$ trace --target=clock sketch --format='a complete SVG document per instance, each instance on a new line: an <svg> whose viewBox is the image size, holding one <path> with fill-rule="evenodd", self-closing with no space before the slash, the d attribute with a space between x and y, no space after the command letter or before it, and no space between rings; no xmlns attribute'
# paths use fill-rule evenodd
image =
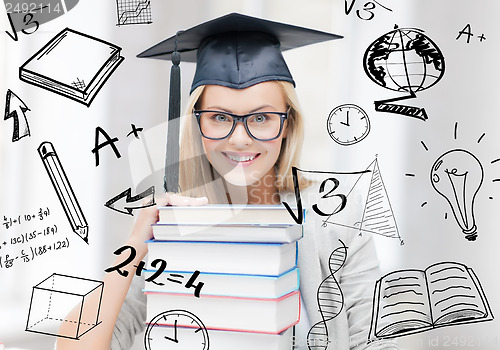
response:
<svg viewBox="0 0 500 350"><path fill-rule="evenodd" d="M150 350L165 349L163 350L176 349L209 350L209 339L207 330L199 318L190 312L183 310L169 310L159 314L152 319L149 323L146 330L144 340L146 350Z"/></svg>
<svg viewBox="0 0 500 350"><path fill-rule="evenodd" d="M370 122L367 114L363 109L353 104L344 104L334 108L330 113L327 120L327 129L330 136L334 141L341 145L351 145L361 141L367 136L370 130Z"/></svg>

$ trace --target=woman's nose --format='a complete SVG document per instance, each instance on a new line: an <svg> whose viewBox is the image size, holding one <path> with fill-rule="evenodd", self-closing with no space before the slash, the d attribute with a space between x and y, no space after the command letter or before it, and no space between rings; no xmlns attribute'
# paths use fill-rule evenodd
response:
<svg viewBox="0 0 500 350"><path fill-rule="evenodd" d="M239 144L246 145L251 144L253 140L247 132L242 122L237 122L232 134L230 135L228 140L230 144L237 145L241 145Z"/></svg>

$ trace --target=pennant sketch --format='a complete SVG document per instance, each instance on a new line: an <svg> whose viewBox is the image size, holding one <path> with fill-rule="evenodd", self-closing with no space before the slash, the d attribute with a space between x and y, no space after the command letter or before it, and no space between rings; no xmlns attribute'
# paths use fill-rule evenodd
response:
<svg viewBox="0 0 500 350"><path fill-rule="evenodd" d="M329 265L330 275L322 281L318 288L317 295L319 310L322 320L312 326L307 335L307 342L309 350L316 349L327 349L329 342L328 327L327 323L335 318L341 311L344 305L343 293L337 280L334 275L344 264L347 256L347 248L343 242L339 240L342 246L334 250L329 257Z"/></svg>
<svg viewBox="0 0 500 350"><path fill-rule="evenodd" d="M115 45L94 37L66 28L59 33L19 68L20 79L26 82L69 98L89 106L98 92L124 58L120 56L121 48Z"/></svg>
<svg viewBox="0 0 500 350"><path fill-rule="evenodd" d="M48 175L59 199L73 231L88 244L88 225L84 215L68 179L53 145L49 142L42 142L39 147L38 151Z"/></svg>
<svg viewBox="0 0 500 350"><path fill-rule="evenodd" d="M117 25L144 24L152 24L151 4L151 0L116 0L117 9L117 13L118 21Z"/></svg>
<svg viewBox="0 0 500 350"><path fill-rule="evenodd" d="M477 277L472 269L460 263L454 262L441 262L432 265L424 270L409 269L391 272L376 282L373 301L372 319L369 338L369 342L379 339L390 338L427 331L439 327L493 320L493 317L487 299Z"/></svg>
<svg viewBox="0 0 500 350"><path fill-rule="evenodd" d="M368 116L364 110L358 106L351 104L344 104L334 108L330 113L327 120L327 129L330 136L335 142L341 145L351 145L359 142L367 136L370 130L370 122Z"/></svg>
<svg viewBox="0 0 500 350"><path fill-rule="evenodd" d="M398 92L406 93L405 96L379 101L375 101L375 111L393 113L424 120L429 119L424 108L396 104L392 103L417 97L415 93L428 89L437 83L445 73L445 61L442 53L436 44L419 29L415 28L399 28L395 26L394 30L389 32L378 38L369 46L364 55L363 62L365 72L372 81L384 88Z"/></svg>
<svg viewBox="0 0 500 350"><path fill-rule="evenodd" d="M483 167L478 159L471 153L462 149L455 149L447 152L442 155L436 160L431 169L430 178L432 185L437 192L446 199L452 210L455 219L465 235L465 238L470 241L476 240L477 236L477 228L473 209L475 198L483 182L484 174Z"/></svg>
<svg viewBox="0 0 500 350"><path fill-rule="evenodd" d="M81 278L54 273L50 276L35 286L33 288L26 327L26 331L67 338L78 339L99 324L99 314L104 283L100 281Z"/></svg>
<svg viewBox="0 0 500 350"><path fill-rule="evenodd" d="M9 89L7 91L6 98L4 120L13 119L13 131L12 142L15 142L26 136L30 136L30 132L28 122L26 116L26 112L30 110L24 102L14 93Z"/></svg>
<svg viewBox="0 0 500 350"><path fill-rule="evenodd" d="M336 211L324 220L324 224L333 224L358 230L360 234L366 232L400 240L401 244L403 244L388 195L382 177L377 158L364 171L356 174L357 180L347 193L347 206L349 206L350 197L354 193L364 193L364 200L363 211L359 218L354 217L351 211Z"/></svg>

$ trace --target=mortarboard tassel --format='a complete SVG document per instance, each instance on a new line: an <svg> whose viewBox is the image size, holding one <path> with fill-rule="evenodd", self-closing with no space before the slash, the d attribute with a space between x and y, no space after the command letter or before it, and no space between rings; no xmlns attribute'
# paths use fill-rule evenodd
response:
<svg viewBox="0 0 500 350"><path fill-rule="evenodd" d="M165 192L179 192L179 144L180 122L180 54L177 50L177 40L178 36L181 31L176 34L174 51L171 56L172 65L170 75L170 85L169 108L167 128L167 139L164 182L164 188Z"/></svg>

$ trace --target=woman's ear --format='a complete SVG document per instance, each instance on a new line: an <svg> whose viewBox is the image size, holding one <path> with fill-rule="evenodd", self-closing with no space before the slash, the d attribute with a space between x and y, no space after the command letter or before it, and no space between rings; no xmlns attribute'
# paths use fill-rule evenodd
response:
<svg viewBox="0 0 500 350"><path fill-rule="evenodd" d="M288 128L288 120L285 120L283 126L282 137L284 140L287 136Z"/></svg>

